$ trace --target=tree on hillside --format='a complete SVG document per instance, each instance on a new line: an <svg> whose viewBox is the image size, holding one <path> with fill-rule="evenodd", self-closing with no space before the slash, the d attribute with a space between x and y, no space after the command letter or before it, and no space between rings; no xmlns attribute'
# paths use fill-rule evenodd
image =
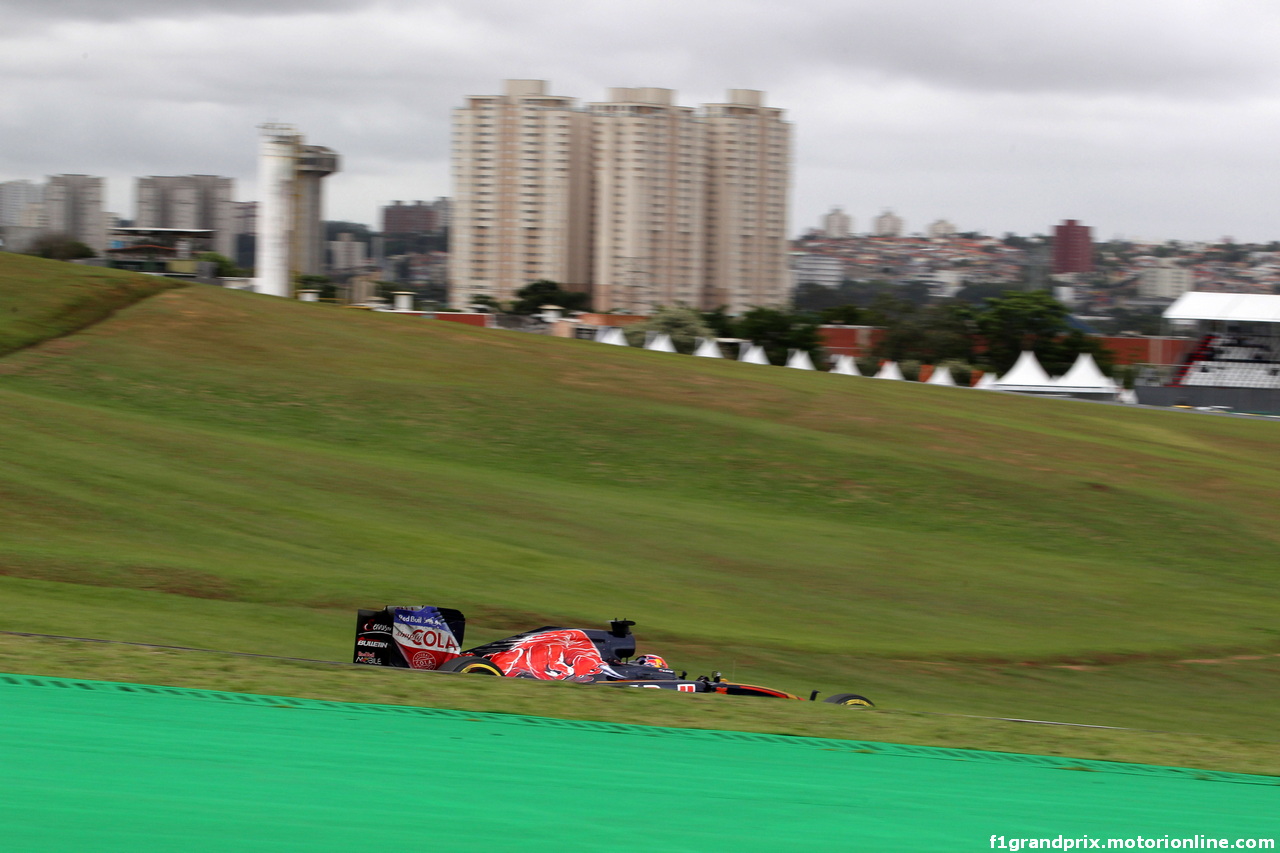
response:
<svg viewBox="0 0 1280 853"><path fill-rule="evenodd" d="M780 365L786 362L789 349L805 350L817 364L822 356L821 338L818 329L818 324L812 316L777 309L757 307L748 311L732 323L733 336L747 339L763 347L771 363Z"/></svg>
<svg viewBox="0 0 1280 853"><path fill-rule="evenodd" d="M590 294L564 290L559 283L546 279L535 281L516 292L517 299L511 306L511 313L529 315L539 312L542 306L547 304L558 305L566 311L590 311Z"/></svg>
<svg viewBox="0 0 1280 853"><path fill-rule="evenodd" d="M643 345L647 332L655 332L669 334L678 353L690 354L695 350L698 337L711 337L713 333L711 328L704 322L700 313L688 306L678 305L676 306L659 306L649 319L641 323L630 325L624 328L624 333L629 344L633 346Z"/></svg>
<svg viewBox="0 0 1280 853"><path fill-rule="evenodd" d="M844 304L824 309L819 313L819 319L822 324L845 325L866 325L865 310L854 304Z"/></svg>
<svg viewBox="0 0 1280 853"><path fill-rule="evenodd" d="M234 278L247 276L247 271L240 268L229 258L217 252L202 252L195 256L196 260L213 263L216 267L215 275L219 278Z"/></svg>
<svg viewBox="0 0 1280 853"><path fill-rule="evenodd" d="M87 245L66 234L57 233L44 235L36 239L30 248L28 254L50 259L65 261L96 257L96 253Z"/></svg>
<svg viewBox="0 0 1280 853"><path fill-rule="evenodd" d="M1052 297L1047 290L1018 292L1013 290L1000 297L986 299L983 307L974 313L975 326L987 345L986 359L1001 374L1010 368L1024 349L1034 350L1038 356L1056 357L1057 340L1069 332L1066 307Z"/></svg>

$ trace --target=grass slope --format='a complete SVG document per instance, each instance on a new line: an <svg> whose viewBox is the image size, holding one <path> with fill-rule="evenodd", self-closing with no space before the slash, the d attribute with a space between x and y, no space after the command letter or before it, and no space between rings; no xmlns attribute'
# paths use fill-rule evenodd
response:
<svg viewBox="0 0 1280 853"><path fill-rule="evenodd" d="M180 286L177 281L160 277L66 263L55 263L28 256L0 252L0 355L84 328L154 293Z"/></svg>
<svg viewBox="0 0 1280 853"><path fill-rule="evenodd" d="M1271 658L1241 663L1233 655L1280 653L1275 520L1280 463L1274 423L1050 401L713 362L354 311L200 287L163 292L83 331L0 359L0 628L348 660L353 609L390 603L434 602L464 609L473 641L538 624L595 624L615 615L638 620L643 644L693 671L712 667L795 691L859 689L892 708L1032 717L1265 738L1275 729L1269 709L1280 679ZM21 278L10 258L0 254L0 277Z"/></svg>

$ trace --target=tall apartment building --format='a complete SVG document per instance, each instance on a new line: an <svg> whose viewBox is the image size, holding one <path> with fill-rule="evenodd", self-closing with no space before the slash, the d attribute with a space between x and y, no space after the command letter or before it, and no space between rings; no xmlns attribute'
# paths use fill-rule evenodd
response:
<svg viewBox="0 0 1280 853"><path fill-rule="evenodd" d="M835 207L822 217L819 230L822 236L834 239L841 239L851 237L853 228L853 219L839 207Z"/></svg>
<svg viewBox="0 0 1280 853"><path fill-rule="evenodd" d="M453 110L453 227L450 240L451 303L463 308L482 295L505 301L533 280L552 279L573 290L587 290L590 282L590 116L571 98L547 94L544 80L508 80L504 95L468 97L466 106Z"/></svg>
<svg viewBox="0 0 1280 853"><path fill-rule="evenodd" d="M67 235L85 244L99 254L106 250L107 215L103 209L105 193L105 180L101 177L73 174L50 176L45 187L45 217L49 232Z"/></svg>
<svg viewBox="0 0 1280 853"><path fill-rule="evenodd" d="M31 214L32 209L42 205L44 198L44 186L29 180L0 181L0 226L26 226L33 225Z"/></svg>
<svg viewBox="0 0 1280 853"><path fill-rule="evenodd" d="M1088 273L1093 271L1093 250L1090 227L1081 225L1075 220L1065 220L1062 224L1055 226L1052 247L1053 254L1052 267L1053 274L1079 273Z"/></svg>
<svg viewBox="0 0 1280 853"><path fill-rule="evenodd" d="M900 237L904 233L905 225L903 219L895 214L890 210L886 210L873 219L872 233L876 236L887 237Z"/></svg>
<svg viewBox="0 0 1280 853"><path fill-rule="evenodd" d="M438 234L448 226L449 199L441 197L430 203L419 200L410 204L398 200L381 208L382 230L383 234Z"/></svg>
<svg viewBox="0 0 1280 853"><path fill-rule="evenodd" d="M938 219L931 223L927 228L926 232L928 237L932 239L942 239L953 237L958 233L955 225L944 219Z"/></svg>
<svg viewBox="0 0 1280 853"><path fill-rule="evenodd" d="M704 241L706 181L704 175L705 126L696 119L692 108L673 105L673 91L655 88L611 88L609 101L589 105L592 117L593 301L598 310L623 310L645 314L655 305L682 303L700 306L705 269Z"/></svg>
<svg viewBox="0 0 1280 853"><path fill-rule="evenodd" d="M739 313L753 306L777 306L789 301L789 277L786 233L790 178L790 125L783 120L783 110L763 106L764 93L757 90L729 90L727 103L704 105L703 112L708 128L709 187L707 205L708 234L707 278L703 307L726 306L731 313Z"/></svg>
<svg viewBox="0 0 1280 853"><path fill-rule="evenodd" d="M1138 284L1138 292L1141 297L1169 299L1174 299L1193 289L1195 284L1192 270L1178 265L1172 258L1162 258L1157 261L1155 266L1140 270Z"/></svg>
<svg viewBox="0 0 1280 853"><path fill-rule="evenodd" d="M732 89L726 102L697 109L675 105L672 90L652 88L612 88L609 100L579 108L573 99L547 94L543 81L511 80L502 96L472 96L454 115L454 202L451 238L451 301L460 308L482 294L505 300L533 280L546 277L574 290L591 290L596 310L649 310L653 305L681 302L704 308L726 305L734 313L756 305L783 305L789 294L786 233L790 172L790 128L779 109L764 106L762 92Z"/></svg>
<svg viewBox="0 0 1280 853"><path fill-rule="evenodd" d="M135 225L139 227L194 229L210 229L214 231L213 250L229 258L234 257L236 248L235 211L232 199L234 182L232 178L207 175L188 175L137 178L135 197Z"/></svg>

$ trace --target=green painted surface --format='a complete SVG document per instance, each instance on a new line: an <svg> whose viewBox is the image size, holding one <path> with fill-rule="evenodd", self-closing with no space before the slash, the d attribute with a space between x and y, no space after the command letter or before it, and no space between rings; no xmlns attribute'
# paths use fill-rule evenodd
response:
<svg viewBox="0 0 1280 853"><path fill-rule="evenodd" d="M377 849L475 851L990 850L990 836L1243 837L1276 835L1280 787L1276 778L1008 754L750 734L668 729L18 676L0 676L0 818L6 851L361 851Z"/></svg>

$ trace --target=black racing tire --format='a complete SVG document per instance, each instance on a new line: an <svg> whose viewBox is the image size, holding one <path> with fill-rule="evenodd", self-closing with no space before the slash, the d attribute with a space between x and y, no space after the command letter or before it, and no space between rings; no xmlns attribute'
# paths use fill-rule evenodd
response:
<svg viewBox="0 0 1280 853"><path fill-rule="evenodd" d="M503 670L484 657L474 656L461 656L449 660L439 668L439 672L452 672L493 676L504 676Z"/></svg>
<svg viewBox="0 0 1280 853"><path fill-rule="evenodd" d="M822 700L823 702L845 706L859 708L875 708L874 704L867 698L858 694L848 693L835 694Z"/></svg>

